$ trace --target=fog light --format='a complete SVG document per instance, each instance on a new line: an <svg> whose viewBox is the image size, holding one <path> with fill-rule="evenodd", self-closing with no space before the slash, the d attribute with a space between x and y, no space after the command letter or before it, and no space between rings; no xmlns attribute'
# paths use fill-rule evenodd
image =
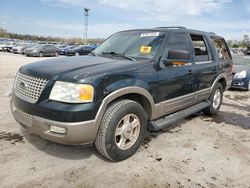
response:
<svg viewBox="0 0 250 188"><path fill-rule="evenodd" d="M62 134L66 134L67 133L67 129L63 127L53 126L55 125L50 125L50 132Z"/></svg>

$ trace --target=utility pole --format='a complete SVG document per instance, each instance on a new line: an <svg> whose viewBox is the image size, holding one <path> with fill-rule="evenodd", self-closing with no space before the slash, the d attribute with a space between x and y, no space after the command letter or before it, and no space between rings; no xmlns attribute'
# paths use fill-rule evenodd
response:
<svg viewBox="0 0 250 188"><path fill-rule="evenodd" d="M85 36L84 37L85 41L85 45L87 45L87 39L88 25L88 18L90 9L86 8L84 8L84 32Z"/></svg>

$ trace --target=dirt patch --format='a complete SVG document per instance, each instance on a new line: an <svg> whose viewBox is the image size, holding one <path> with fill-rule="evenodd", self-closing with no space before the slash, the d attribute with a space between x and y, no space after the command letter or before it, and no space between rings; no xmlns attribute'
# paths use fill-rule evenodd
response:
<svg viewBox="0 0 250 188"><path fill-rule="evenodd" d="M152 137L148 135L144 138L144 139L141 146L142 147L145 149L147 149L149 146L150 141L151 143Z"/></svg>
<svg viewBox="0 0 250 188"><path fill-rule="evenodd" d="M15 145L17 143L24 143L23 136L22 136L19 134L3 132L0 132L0 140L5 140L10 142L10 144Z"/></svg>
<svg viewBox="0 0 250 188"><path fill-rule="evenodd" d="M245 101L249 99L250 97L250 95L245 94L247 95L241 95L235 94L237 95L225 95L223 96L229 99L239 101Z"/></svg>

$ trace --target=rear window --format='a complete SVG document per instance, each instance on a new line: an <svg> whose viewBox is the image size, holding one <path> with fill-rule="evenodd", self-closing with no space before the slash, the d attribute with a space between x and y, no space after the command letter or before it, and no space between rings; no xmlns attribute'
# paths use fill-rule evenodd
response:
<svg viewBox="0 0 250 188"><path fill-rule="evenodd" d="M203 37L199 35L191 35L192 43L194 48L195 56L195 62L198 62L209 61L209 57L207 47Z"/></svg>

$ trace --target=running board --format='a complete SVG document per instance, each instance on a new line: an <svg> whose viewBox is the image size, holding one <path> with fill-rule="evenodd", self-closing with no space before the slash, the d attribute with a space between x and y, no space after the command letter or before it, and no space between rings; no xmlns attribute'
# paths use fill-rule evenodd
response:
<svg viewBox="0 0 250 188"><path fill-rule="evenodd" d="M152 131L157 131L161 129L171 125L182 119L202 110L210 105L210 103L209 101L206 101L199 103L190 107L172 114L166 116L155 121L151 121L149 126L149 130Z"/></svg>

